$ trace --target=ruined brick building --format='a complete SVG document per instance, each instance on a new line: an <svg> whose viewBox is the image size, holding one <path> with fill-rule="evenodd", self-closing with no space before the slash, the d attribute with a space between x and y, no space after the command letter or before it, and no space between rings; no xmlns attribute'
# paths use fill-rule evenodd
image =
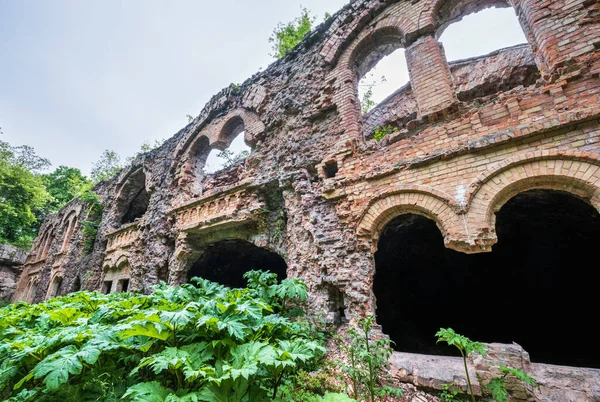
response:
<svg viewBox="0 0 600 402"><path fill-rule="evenodd" d="M433 339L439 327L451 327L477 340L492 342L490 357L474 361L474 370L484 379L500 361L524 368L543 385L533 396L539 400L600 401L600 354L594 329L599 315L597 252L600 233L600 0L355 0L324 22L287 56L238 86L231 85L212 98L198 116L159 148L141 156L115 178L96 187L105 208L92 252L83 253L82 226L89 209L80 201L73 201L44 223L19 279L14 299L35 302L82 289L108 292L126 290L147 292L160 280L176 285L197 275L235 286L243 284L241 276L247 269L268 269L282 276L305 278L313 311L322 311L330 322L345 323L374 312L382 331L395 342L392 370L397 379L435 388L460 377L461 366L452 372L452 359ZM513 7L529 43L476 58L448 64L438 37L447 25L488 6ZM411 81L366 115L361 114L357 83L382 57L404 47ZM211 175L202 169L211 149L225 149L241 132L253 152L245 160ZM376 128L390 125L397 130L379 142L372 139ZM434 369L443 359L447 365L441 373Z"/></svg>

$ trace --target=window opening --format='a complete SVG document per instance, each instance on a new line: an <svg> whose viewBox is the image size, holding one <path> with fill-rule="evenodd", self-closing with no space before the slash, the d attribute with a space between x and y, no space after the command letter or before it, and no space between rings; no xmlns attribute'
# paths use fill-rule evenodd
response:
<svg viewBox="0 0 600 402"><path fill-rule="evenodd" d="M129 279L122 279L118 281L117 286L117 291L120 292L127 292L129 284Z"/></svg>
<svg viewBox="0 0 600 402"><path fill-rule="evenodd" d="M362 113L365 114L369 112L410 82L404 49L397 49L390 54L385 56L360 79L358 87L359 98L361 106Z"/></svg>
<svg viewBox="0 0 600 402"><path fill-rule="evenodd" d="M323 167L326 178L331 178L335 177L338 171L338 167L337 162L338 161L333 160L325 162L324 167Z"/></svg>
<svg viewBox="0 0 600 402"><path fill-rule="evenodd" d="M488 54L496 50L522 44L527 44L528 42L513 8L489 8L473 13L440 28L437 33L439 41L443 43L447 61L452 61L465 59Z"/></svg>
<svg viewBox="0 0 600 402"><path fill-rule="evenodd" d="M208 155L204 169L205 173L213 173L227 168L248 157L251 153L251 148L244 142L244 133L243 131L237 135L231 143L230 146L222 150L213 148Z"/></svg>
<svg viewBox="0 0 600 402"><path fill-rule="evenodd" d="M104 281L103 289L103 293L106 294L112 293L111 292L113 281Z"/></svg>

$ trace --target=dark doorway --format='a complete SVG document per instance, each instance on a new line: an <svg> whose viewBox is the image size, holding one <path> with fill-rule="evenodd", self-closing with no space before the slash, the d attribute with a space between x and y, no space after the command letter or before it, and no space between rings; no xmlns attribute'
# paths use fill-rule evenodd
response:
<svg viewBox="0 0 600 402"><path fill-rule="evenodd" d="M246 282L243 276L247 271L254 270L268 271L277 274L279 281L286 278L287 265L281 256L268 250L256 246L250 242L238 240L228 240L216 243L207 247L205 253L193 264L188 273L188 280L193 277L201 277L230 287L237 288L246 286Z"/></svg>
<svg viewBox="0 0 600 402"><path fill-rule="evenodd" d="M399 351L432 354L453 354L453 350L436 344L434 335L440 327L450 327L474 340L486 342L517 343L530 353L532 361L564 365L600 368L600 348L595 347L595 317L598 304L597 290L600 276L595 268L596 248L600 243L600 214L589 204L567 193L545 190L531 190L510 199L497 214L496 228L499 240L491 253L467 255L445 248L439 229L433 221L418 215L402 215L390 222L383 231L375 258L376 268L374 291L377 298L377 318Z"/></svg>

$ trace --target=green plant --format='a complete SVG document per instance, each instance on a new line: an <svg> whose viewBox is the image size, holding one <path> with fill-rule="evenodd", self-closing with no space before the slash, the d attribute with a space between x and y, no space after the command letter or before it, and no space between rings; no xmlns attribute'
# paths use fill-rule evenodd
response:
<svg viewBox="0 0 600 402"><path fill-rule="evenodd" d="M453 329L449 328L446 329L442 328L436 333L437 342L445 342L449 345L454 346L460 351L462 357L470 395L473 402L475 402L475 396L473 391L466 360L469 354L476 352L484 356L486 352L486 346L479 342L472 341L468 338L462 335L456 333Z"/></svg>
<svg viewBox="0 0 600 402"><path fill-rule="evenodd" d="M477 352L483 356L485 356L487 349L485 345L479 342L475 342L464 336L456 333L453 329L449 328L445 329L441 328L436 334L437 342L445 342L449 345L454 346L459 350L462 356L468 385L469 394L473 402L475 402L475 397L469 375L466 360L467 356L473 352ZM486 388L492 393L492 397L498 402L506 402L508 395L505 385L506 376L510 375L525 383L537 387L538 385L534 379L526 374L523 370L514 368L509 368L505 366L500 366L499 369L503 374L503 376L491 379ZM445 387L443 391L447 391Z"/></svg>
<svg viewBox="0 0 600 402"><path fill-rule="evenodd" d="M83 250L83 254L88 254L92 251L97 235L103 212L103 206L97 194L93 192L90 188L86 188L79 196L80 199L85 202L88 206L86 217L82 222Z"/></svg>
<svg viewBox="0 0 600 402"><path fill-rule="evenodd" d="M506 377L509 375L513 376L524 383L535 387L539 386L534 379L526 374L523 370L515 368L510 368L503 365L498 368L504 374L500 377L491 379L486 388L491 392L493 398L498 402L506 402L508 396L508 392L506 388Z"/></svg>
<svg viewBox="0 0 600 402"><path fill-rule="evenodd" d="M398 129L397 128L390 125L385 126L387 127L376 126L374 131L374 135L373 138L378 142L382 140L386 135L394 133L398 131Z"/></svg>
<svg viewBox="0 0 600 402"><path fill-rule="evenodd" d="M460 399L459 395L463 394L462 393L459 387L454 382L449 384L441 384L443 391L439 395L440 399L446 402L452 402L459 401Z"/></svg>
<svg viewBox="0 0 600 402"><path fill-rule="evenodd" d="M374 108L377 104L373 99L373 89L374 87L387 81L386 77L382 76L378 84L376 80L369 83L364 82L368 77L364 77L359 84L359 87L365 87L367 88L361 99L360 104L362 113L365 114ZM373 73L369 74L372 78Z"/></svg>
<svg viewBox="0 0 600 402"><path fill-rule="evenodd" d="M278 389L288 376L318 359L325 351L315 335L307 326L288 317L287 305L300 302L306 297L306 287L300 279L290 279L279 284L271 276L254 272L252 286L245 289L230 289L203 279L194 278L192 283L173 288L162 284L155 286L151 294L117 293L106 295L93 292L78 292L35 305L16 303L0 310L0 399L12 401L106 401L110 400L143 401L195 401L218 402L225 401L250 402L278 398Z"/></svg>
<svg viewBox="0 0 600 402"><path fill-rule="evenodd" d="M295 18L294 20L286 24L280 22L273 31L269 41L272 45L273 52L271 56L281 60L288 52L301 42L304 37L312 28L312 26L316 19L317 18L311 15L309 10L303 7L302 7L300 17Z"/></svg>
<svg viewBox="0 0 600 402"><path fill-rule="evenodd" d="M338 338L338 345L345 354L349 364L342 364L341 369L350 377L353 397L358 400L363 396L372 402L376 401L374 397L387 395L402 396L402 390L385 385L386 375L385 369L392 350L388 339L371 340L371 333L374 321L374 316L358 320L359 328L351 328L348 332L348 339Z"/></svg>

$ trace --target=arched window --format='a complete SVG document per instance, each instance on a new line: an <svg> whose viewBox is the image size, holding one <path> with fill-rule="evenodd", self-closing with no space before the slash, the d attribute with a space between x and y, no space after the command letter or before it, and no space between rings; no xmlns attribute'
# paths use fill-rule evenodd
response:
<svg viewBox="0 0 600 402"><path fill-rule="evenodd" d="M380 60L376 61L373 67L361 77L359 76L358 92L361 105L361 113L367 114L379 105L386 101L392 102L395 95L399 96L401 92L406 91L409 80L409 76L404 49L399 48L397 49L391 48L391 53L387 54L383 53Z"/></svg>
<svg viewBox="0 0 600 402"><path fill-rule="evenodd" d="M466 101L522 85L527 86L533 85L539 77L539 69L536 63L536 57L532 50L525 32L513 7L506 0L440 0L436 5L434 15L435 23L437 28L436 35L439 41L443 44L445 53L459 100Z"/></svg>
<svg viewBox="0 0 600 402"><path fill-rule="evenodd" d="M141 167L134 172L130 174L121 188L117 204L117 213L120 217L120 223L125 224L134 222L141 218L147 211L149 204L149 195L146 189L146 176Z"/></svg>
<svg viewBox="0 0 600 402"><path fill-rule="evenodd" d="M246 158L252 152L252 148L246 143L245 139L244 122L241 117L235 116L227 121L223 126L217 141L212 144L211 149L207 157L204 168L204 172L211 173L227 168Z"/></svg>
<svg viewBox="0 0 600 402"><path fill-rule="evenodd" d="M45 259L48 255L51 244L54 239L54 227L50 227L52 228L47 229L43 236L39 247L40 247L38 251L38 259Z"/></svg>
<svg viewBox="0 0 600 402"><path fill-rule="evenodd" d="M39 276L38 278L37 276L30 279L27 286L25 301L29 303L33 303L34 300L36 295L39 282Z"/></svg>

